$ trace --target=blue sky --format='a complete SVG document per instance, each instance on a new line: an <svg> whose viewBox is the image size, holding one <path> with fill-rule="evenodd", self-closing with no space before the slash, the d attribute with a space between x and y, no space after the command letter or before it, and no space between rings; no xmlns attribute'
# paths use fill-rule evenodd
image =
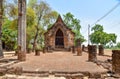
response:
<svg viewBox="0 0 120 79"><path fill-rule="evenodd" d="M62 17L62 15L68 13L66 12L70 12L77 18L81 21L81 25L82 27L81 31L82 35L84 35L87 40L87 36L88 24L92 25L93 24L100 18L104 15L120 1L120 0L43 0L47 2L52 9L57 11ZM116 33L118 37L117 41L120 41L120 30L119 32L120 26L120 4L116 9L103 19L99 22L96 24L100 24L104 26L104 30L109 33Z"/></svg>

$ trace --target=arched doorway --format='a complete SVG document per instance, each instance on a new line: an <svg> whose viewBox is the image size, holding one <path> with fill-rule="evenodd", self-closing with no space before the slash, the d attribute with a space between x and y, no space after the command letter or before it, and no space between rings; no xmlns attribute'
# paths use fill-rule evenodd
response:
<svg viewBox="0 0 120 79"><path fill-rule="evenodd" d="M64 48L64 36L62 31L60 30L62 29L58 29L56 33L55 40L55 47L58 48Z"/></svg>

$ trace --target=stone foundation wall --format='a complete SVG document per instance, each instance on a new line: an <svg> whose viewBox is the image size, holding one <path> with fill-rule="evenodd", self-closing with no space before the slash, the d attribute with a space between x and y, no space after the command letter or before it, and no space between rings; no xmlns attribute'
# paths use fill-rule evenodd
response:
<svg viewBox="0 0 120 79"><path fill-rule="evenodd" d="M4 75L7 74L11 74L11 76L4 79L29 79L24 77L26 77L29 76L30 79L33 79L37 77L42 78L46 77L48 79L49 76L50 78L50 79L53 78L51 79L56 79L56 77L59 78L60 77L64 77L66 79L120 79L120 77L117 77L117 78L114 76L111 77L107 72L86 72L88 71L82 72L77 71L75 72L71 72L67 71L69 72L61 71L52 71L54 72L48 71L24 71L22 67L14 67L10 68L4 68L0 69L2 73L0 74ZM24 78L17 78L18 76L22 76L23 74ZM30 78L30 77L34 77L32 78ZM51 75L52 77L50 77ZM15 76L12 76L13 75Z"/></svg>

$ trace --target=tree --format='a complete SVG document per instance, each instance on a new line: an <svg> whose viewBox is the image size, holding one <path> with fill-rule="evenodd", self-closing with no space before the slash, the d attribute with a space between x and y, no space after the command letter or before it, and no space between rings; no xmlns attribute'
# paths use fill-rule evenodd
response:
<svg viewBox="0 0 120 79"><path fill-rule="evenodd" d="M0 3L0 57L3 57L2 44L2 28L3 16L3 0L1 0Z"/></svg>
<svg viewBox="0 0 120 79"><path fill-rule="evenodd" d="M17 0L12 0L12 2L6 1L5 4L6 4L4 9L5 9L4 13L4 17L5 17L3 22L2 31L3 37L2 35L2 40L4 44L4 48L7 50L10 50L8 49L12 50L17 48L17 45L16 40L14 40L14 44L13 42L12 44L13 40L12 42L13 39L17 39L17 35L18 23L18 8L17 4L18 6ZM35 11L31 8L28 7L27 10L26 16L28 17L26 19L27 23L26 31L27 29L26 34L27 32L26 36L27 34L26 39L27 37L26 42L26 46L30 45L29 44L29 43L35 34L34 31L35 33L35 29L34 25L35 27L35 22L36 16ZM9 38L9 39L7 38L8 36ZM15 1L16 1L17 1L16 3Z"/></svg>
<svg viewBox="0 0 120 79"><path fill-rule="evenodd" d="M43 19L44 23L43 21L44 30L45 28L49 29L53 24L53 22L54 24L58 16L58 13L55 11L51 11L51 12L47 14L43 17L44 21Z"/></svg>
<svg viewBox="0 0 120 79"><path fill-rule="evenodd" d="M17 30L12 30L14 29L10 28L12 21L7 19L4 19L5 22L3 23L2 30L2 36L3 48L6 50L14 50L15 47L17 43L17 38L16 40L17 36Z"/></svg>
<svg viewBox="0 0 120 79"><path fill-rule="evenodd" d="M26 38L26 47L28 48L29 45L31 45L31 41L33 40L35 33L36 27L35 29L36 20L36 16L35 11L31 8L28 7L27 10L27 15L26 13L27 17L27 23L26 36L27 40Z"/></svg>
<svg viewBox="0 0 120 79"><path fill-rule="evenodd" d="M41 9L40 6L40 4L36 2L38 2L38 0L29 0L27 8L27 13L26 11L27 15L26 13L27 19L26 17L27 21L26 19L27 22L26 31L27 29L26 34L26 45L28 48L29 44L33 43L34 38L36 33L36 27L40 13L39 9ZM18 8L17 4L19 3L15 2L17 0L14 0L11 2L6 1L6 5L7 4L5 8L6 9L5 13L6 11L5 15L6 19L4 20L5 24L3 30L4 36L3 38L5 42L6 38L7 40L6 36L11 35L10 32L11 30L12 32L16 33L16 34L15 36L18 36L16 32L18 27L17 28L18 22L17 23L18 17ZM48 9L48 14L46 11L45 13L47 14L43 14L42 18L39 22L38 28L39 28L37 39L36 39L39 44L43 45L44 39L44 33L48 27L50 27L55 21L57 17L57 12L55 11L51 11L51 9ZM16 47L16 42L15 45L13 46L11 46L11 43L6 42L6 45L12 47L9 49L13 49L14 46ZM12 42L10 37L9 42ZM6 31L10 31L8 32L6 34ZM6 28L7 26L7 30L5 29L4 28ZM49 8L48 4L47 5ZM14 37L16 38L17 38L17 37ZM8 22L9 21L11 22ZM8 24L10 25L7 25Z"/></svg>
<svg viewBox="0 0 120 79"><path fill-rule="evenodd" d="M16 35L17 37L17 13L18 11L16 3L17 3L17 0L12 0L12 2L5 0L3 0L4 5L3 3L4 7L3 5L3 17L4 19L2 21L2 38L3 48L7 50L13 50L13 49L16 44L16 40L13 40L17 38Z"/></svg>
<svg viewBox="0 0 120 79"><path fill-rule="evenodd" d="M10 19L11 20L17 19L18 17L18 0L9 0L11 1L5 0L5 13L4 11L5 17L6 17Z"/></svg>
<svg viewBox="0 0 120 79"><path fill-rule="evenodd" d="M43 1L40 1L40 3L38 3L38 0L32 1L30 0L28 4L29 4L29 8L30 7L34 10L36 14L36 18L35 31L34 40L33 45L33 49L34 51L37 46L39 41L40 42L39 44L43 44L42 43L44 39L44 33L47 28L50 27L50 26L55 19L53 18L57 18L56 12L57 14L57 12L51 10L51 9L47 3ZM40 41L38 40L42 40Z"/></svg>
<svg viewBox="0 0 120 79"><path fill-rule="evenodd" d="M96 24L93 28L92 26L92 31L97 32L98 31L103 32L103 26L98 24Z"/></svg>
<svg viewBox="0 0 120 79"><path fill-rule="evenodd" d="M36 27L36 32L34 38L33 47L33 51L34 51L37 45L37 40L39 33L40 27L39 27L41 23L41 21L44 15L50 11L50 9L46 3L42 1L41 0L40 4L36 5L35 9L36 11L37 17L37 21L36 19L37 23L35 27Z"/></svg>
<svg viewBox="0 0 120 79"><path fill-rule="evenodd" d="M92 44L99 44L106 45L108 43L116 43L116 40L117 36L113 33L109 33L111 34L104 32L103 26L98 24L96 24L92 29L93 32L90 36L90 40Z"/></svg>
<svg viewBox="0 0 120 79"><path fill-rule="evenodd" d="M81 42L84 42L85 40L83 36L81 35L80 30L81 29L80 20L74 17L74 15L69 12L67 13L64 15L63 14L65 24L70 28L72 29L72 30L75 34L75 41L77 39L81 39Z"/></svg>
<svg viewBox="0 0 120 79"><path fill-rule="evenodd" d="M118 48L120 48L120 42L118 42L117 45Z"/></svg>
<svg viewBox="0 0 120 79"><path fill-rule="evenodd" d="M74 17L74 15L69 12L67 13L64 15L63 14L65 24L70 28L72 29L73 27L74 29L73 25L74 21L73 23ZM81 27L80 26L80 28L81 28Z"/></svg>
<svg viewBox="0 0 120 79"><path fill-rule="evenodd" d="M34 9L37 2L37 0L29 0L28 5L28 7Z"/></svg>

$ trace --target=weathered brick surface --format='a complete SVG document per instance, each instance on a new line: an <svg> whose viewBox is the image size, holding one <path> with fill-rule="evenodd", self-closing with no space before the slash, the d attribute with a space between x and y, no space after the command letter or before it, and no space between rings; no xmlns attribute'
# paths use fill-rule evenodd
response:
<svg viewBox="0 0 120 79"><path fill-rule="evenodd" d="M82 55L81 42L81 40L79 39L76 40L77 51L77 55L80 56Z"/></svg>
<svg viewBox="0 0 120 79"><path fill-rule="evenodd" d="M40 50L35 50L35 56L40 56Z"/></svg>
<svg viewBox="0 0 120 79"><path fill-rule="evenodd" d="M104 55L104 49L103 45L99 45L99 55Z"/></svg>
<svg viewBox="0 0 120 79"><path fill-rule="evenodd" d="M25 61L26 59L26 53L21 51L19 51L18 54L18 60L21 61Z"/></svg>
<svg viewBox="0 0 120 79"><path fill-rule="evenodd" d="M112 50L113 54L112 52L112 68L113 72L118 73L120 74L120 50Z"/></svg>
<svg viewBox="0 0 120 79"><path fill-rule="evenodd" d="M89 45L88 48L89 55L88 56L88 61L95 62L97 59L97 49L96 45Z"/></svg>
<svg viewBox="0 0 120 79"><path fill-rule="evenodd" d="M82 55L82 51L81 46L78 46L77 49L77 56L81 56Z"/></svg>
<svg viewBox="0 0 120 79"><path fill-rule="evenodd" d="M75 46L72 46L72 53L75 53Z"/></svg>
<svg viewBox="0 0 120 79"><path fill-rule="evenodd" d="M97 72L95 73L91 73L89 74L89 78L101 79L102 79L101 76L102 74Z"/></svg>
<svg viewBox="0 0 120 79"><path fill-rule="evenodd" d="M82 45L82 51L84 51L85 47L86 46Z"/></svg>
<svg viewBox="0 0 120 79"><path fill-rule="evenodd" d="M17 53L18 57L17 55L18 58L16 58L20 61L25 61L26 59L26 52L25 51L21 51L21 46L18 46L17 50L18 54Z"/></svg>
<svg viewBox="0 0 120 79"><path fill-rule="evenodd" d="M46 47L43 47L43 51L42 49L43 53L46 53Z"/></svg>

